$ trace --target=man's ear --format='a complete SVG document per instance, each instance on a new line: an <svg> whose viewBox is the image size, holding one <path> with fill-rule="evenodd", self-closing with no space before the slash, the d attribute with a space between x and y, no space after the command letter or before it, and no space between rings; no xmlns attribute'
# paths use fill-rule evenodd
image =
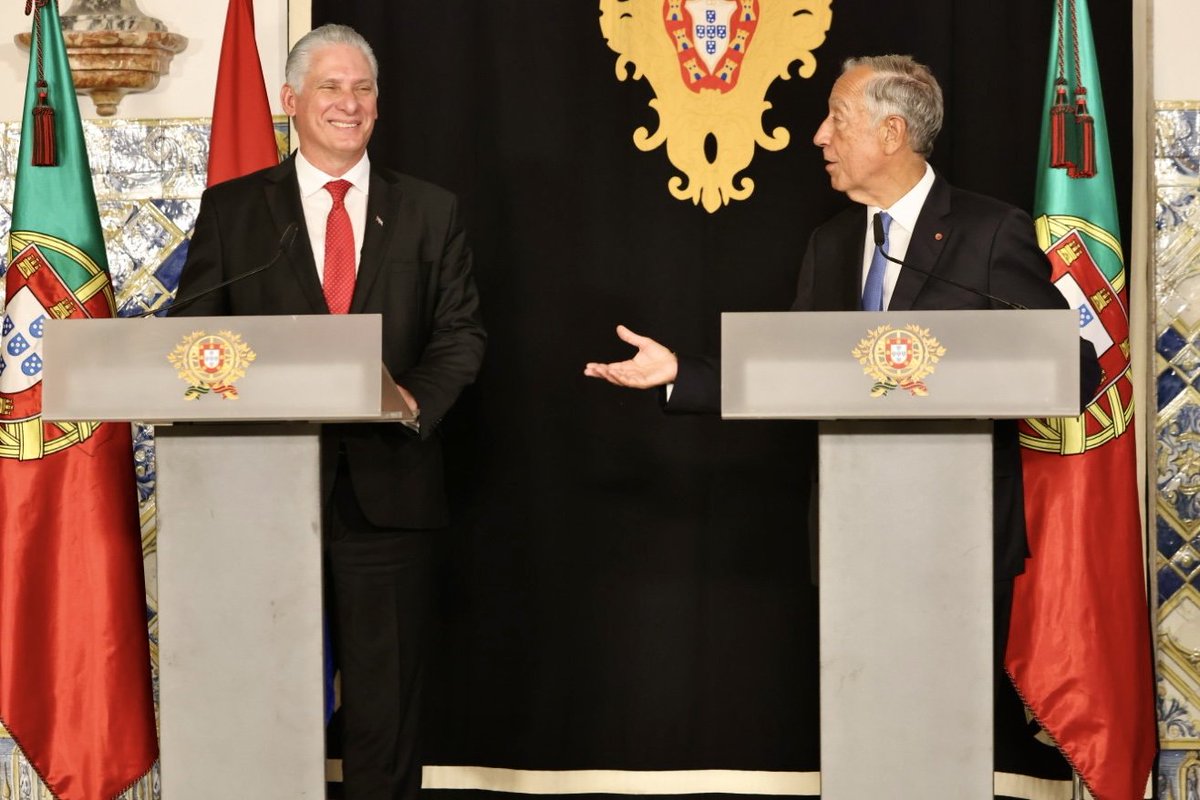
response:
<svg viewBox="0 0 1200 800"><path fill-rule="evenodd" d="M295 117L295 104L296 94L289 84L284 84L281 89L280 94L281 105L286 115L290 117Z"/></svg>
<svg viewBox="0 0 1200 800"><path fill-rule="evenodd" d="M884 152L891 156L907 143L907 123L905 119L897 115L892 115L885 118L882 125L882 143Z"/></svg>

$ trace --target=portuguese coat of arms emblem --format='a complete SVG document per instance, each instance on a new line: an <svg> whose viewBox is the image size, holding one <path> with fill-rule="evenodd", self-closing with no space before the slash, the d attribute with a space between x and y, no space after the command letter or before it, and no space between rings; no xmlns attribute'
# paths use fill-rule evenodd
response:
<svg viewBox="0 0 1200 800"><path fill-rule="evenodd" d="M733 201L747 199L754 190L753 178L738 175L749 167L757 146L775 152L788 146L791 134L782 126L766 133L761 117L771 107L764 95L776 79L790 79L793 63L798 76L809 79L817 69L813 51L823 43L832 20L831 0L600 0L600 27L611 49L617 53L616 74L619 80L646 78L657 95L649 104L659 115L659 127L654 133L639 127L632 136L636 147L647 152L665 144L670 162L685 175L670 178L667 189L678 200L689 200L711 213Z"/></svg>
<svg viewBox="0 0 1200 800"><path fill-rule="evenodd" d="M104 266L75 244L48 234L15 229L10 233L9 267L5 275L8 296L0 325L0 458L35 460L66 449L91 438L101 423L95 422L54 422L41 419L43 364L42 347L45 325L51 320L103 318L114 315L115 301L111 284Z"/></svg>
<svg viewBox="0 0 1200 800"><path fill-rule="evenodd" d="M1087 219L1070 215L1044 215L1034 220L1039 244L1045 250L1052 267L1051 280L1079 315L1080 335L1094 344L1099 360L1102 382L1080 416L1045 419L1026 419L1021 424L1020 442L1023 447L1036 451L1072 455L1084 453L1120 436L1133 425L1134 386L1130 372L1129 310L1126 306L1126 276L1121 244L1115 235Z"/></svg>
<svg viewBox="0 0 1200 800"><path fill-rule="evenodd" d="M254 351L242 340L241 336L230 331L221 331L216 334L209 334L203 331L196 331L183 339L168 356L168 360L176 369L180 378L190 385L185 393L185 399L194 400L205 394L215 393L228 400L238 400L238 393L234 384L246 374L246 370L256 357Z"/></svg>
<svg viewBox="0 0 1200 800"><path fill-rule="evenodd" d="M871 390L871 396L885 396L892 390L899 388L907 391L914 396L926 396L929 390L923 380L935 371L936 365L946 350L928 330L915 324L906 325L903 329L895 329L889 323L870 330L852 351L852 355L859 360L866 374L876 380Z"/></svg>

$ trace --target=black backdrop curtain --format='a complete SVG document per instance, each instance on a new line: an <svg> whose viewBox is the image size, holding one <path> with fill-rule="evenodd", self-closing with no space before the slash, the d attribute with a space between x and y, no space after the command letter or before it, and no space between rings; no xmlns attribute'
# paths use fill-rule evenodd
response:
<svg viewBox="0 0 1200 800"><path fill-rule="evenodd" d="M677 173L662 148L643 154L631 142L637 126L658 127L647 81L617 80L594 0L473 1L313 0L313 25L341 21L365 33L381 61L381 114L372 145L372 160L439 183L461 195L472 237L490 342L484 373L444 423L457 523L444 542L440 646L429 673L427 763L542 769L729 769L806 771L819 769L817 730L816 590L811 586L805 537L804 426L662 415L655 394L624 391L581 377L584 362L626 357L612 330L619 321L687 353L717 350L720 310L785 310L809 231L847 202L830 189L812 138L845 56L891 52L911 53L931 66L946 90L947 120L931 161L952 183L1031 207L1053 0L894 2L834 0L832 24L812 78L775 81L763 127L786 126L793 141L781 152L758 151L747 172L757 184L752 197L712 213L670 197L666 181ZM1128 217L1131 99L1130 1L1118 0L1091 4L1126 234Z"/></svg>

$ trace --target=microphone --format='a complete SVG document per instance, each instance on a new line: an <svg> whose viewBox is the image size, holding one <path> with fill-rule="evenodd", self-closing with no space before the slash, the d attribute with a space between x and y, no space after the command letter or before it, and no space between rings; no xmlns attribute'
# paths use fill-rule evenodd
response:
<svg viewBox="0 0 1200 800"><path fill-rule="evenodd" d="M878 212L873 215L873 228L875 245L885 257L887 259L902 265L902 262L892 258L882 249L885 241L885 233L881 213Z"/></svg>
<svg viewBox="0 0 1200 800"><path fill-rule="evenodd" d="M876 247L884 258L902 267L936 279L963 290L998 303L1015 310L1029 310L1025 306L1000 298L976 288L962 284L951 279L921 268L906 264L902 261L893 257L884 250L885 233L881 216L878 212L873 215L873 228L874 242Z"/></svg>
<svg viewBox="0 0 1200 800"><path fill-rule="evenodd" d="M165 309L169 312L185 308L219 290L263 272L273 266L291 247L296 237L299 227L298 223L292 222L284 231L280 238L278 248L269 261L255 268L228 279L181 300L177 299ZM153 316L163 309L154 309L133 316L139 318Z"/></svg>

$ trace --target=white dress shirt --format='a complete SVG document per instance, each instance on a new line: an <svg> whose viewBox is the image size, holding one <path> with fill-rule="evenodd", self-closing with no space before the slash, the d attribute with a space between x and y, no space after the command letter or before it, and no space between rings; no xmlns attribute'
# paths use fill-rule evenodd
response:
<svg viewBox="0 0 1200 800"><path fill-rule="evenodd" d="M329 213L333 204L332 196L324 187L328 182L341 179L349 181L352 185L345 195L344 202L354 234L356 274L359 267L365 232L370 169L369 158L365 153L359 161L340 178L328 175L314 166L298 151L296 155L296 170L300 193L300 197L319 280L323 283L326 226Z"/></svg>
<svg viewBox="0 0 1200 800"><path fill-rule="evenodd" d="M865 287L867 272L876 249L873 228L873 218L876 213L885 211L893 218L888 231L886 251L891 257L904 261L917 220L936 176L931 167L926 163L925 174L908 192L888 209L870 206L866 210L866 221L867 231L864 249L860 288L860 295ZM885 270L883 288L883 309L887 311L901 269L900 265L887 261Z"/></svg>

